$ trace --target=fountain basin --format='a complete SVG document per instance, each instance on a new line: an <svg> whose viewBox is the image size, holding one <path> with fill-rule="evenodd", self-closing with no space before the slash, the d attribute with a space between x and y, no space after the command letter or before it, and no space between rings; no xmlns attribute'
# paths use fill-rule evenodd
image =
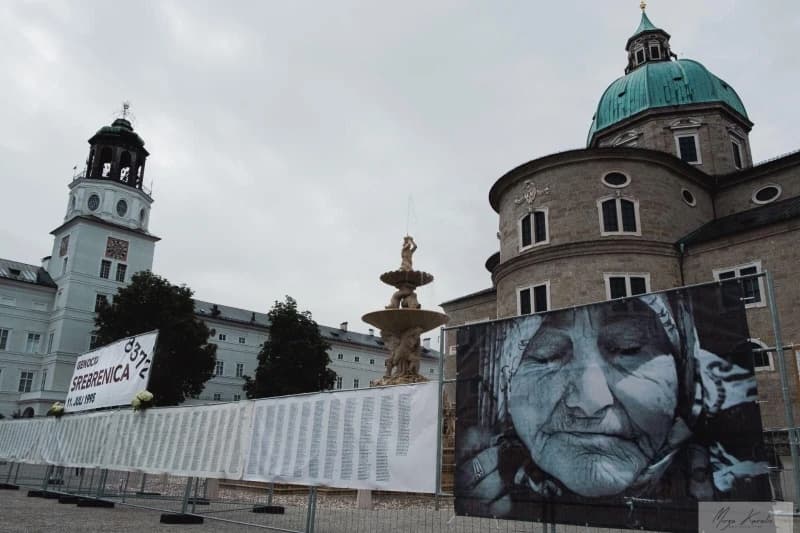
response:
<svg viewBox="0 0 800 533"><path fill-rule="evenodd" d="M426 272L411 270L406 271L402 270L396 270L394 271L389 271L381 274L380 279L386 284L397 287L401 284L407 284L416 287L425 285L433 281L434 276Z"/></svg>
<svg viewBox="0 0 800 533"><path fill-rule="evenodd" d="M367 323L372 325L383 331L398 336L412 328L419 327L423 329L423 333L446 323L448 318L445 314L429 310L400 308L402 309L387 309L373 312L363 315L362 320Z"/></svg>

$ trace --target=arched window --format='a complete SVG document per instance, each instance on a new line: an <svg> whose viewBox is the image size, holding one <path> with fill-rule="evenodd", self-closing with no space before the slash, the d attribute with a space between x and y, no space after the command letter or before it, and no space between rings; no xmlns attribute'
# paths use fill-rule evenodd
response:
<svg viewBox="0 0 800 533"><path fill-rule="evenodd" d="M113 156L112 149L109 147L104 147L101 151L101 177L109 177L111 173L112 158Z"/></svg>
<svg viewBox="0 0 800 533"><path fill-rule="evenodd" d="M768 346L758 339L749 339L748 343L753 352L753 365L756 370L761 371L774 369L772 357L772 352L767 350Z"/></svg>
<svg viewBox="0 0 800 533"><path fill-rule="evenodd" d="M131 156L128 151L124 151L120 158L120 181L126 183L129 181L131 166Z"/></svg>
<svg viewBox="0 0 800 533"><path fill-rule="evenodd" d="M609 235L626 234L641 235L641 231L639 221L639 210L638 201L633 199L613 197L615 198L604 198L597 201L601 227L601 236Z"/></svg>

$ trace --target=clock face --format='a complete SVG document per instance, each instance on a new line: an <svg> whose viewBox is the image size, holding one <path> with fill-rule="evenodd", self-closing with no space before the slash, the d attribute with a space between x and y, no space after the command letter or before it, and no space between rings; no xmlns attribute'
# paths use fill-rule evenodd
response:
<svg viewBox="0 0 800 533"><path fill-rule="evenodd" d="M128 207L126 202L124 201L126 200L119 200L116 206L116 208L117 214L121 217L125 216L127 212Z"/></svg>
<svg viewBox="0 0 800 533"><path fill-rule="evenodd" d="M123 261L127 261L128 246L128 242L124 240L108 237L105 255L106 257Z"/></svg>
<svg viewBox="0 0 800 533"><path fill-rule="evenodd" d="M88 202L88 208L92 211L93 211L97 210L99 206L100 200L99 196L97 194L93 194L89 197Z"/></svg>

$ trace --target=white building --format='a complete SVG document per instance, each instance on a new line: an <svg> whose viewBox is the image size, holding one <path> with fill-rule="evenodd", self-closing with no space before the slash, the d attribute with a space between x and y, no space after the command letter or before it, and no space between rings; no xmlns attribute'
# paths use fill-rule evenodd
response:
<svg viewBox="0 0 800 533"><path fill-rule="evenodd" d="M90 150L85 171L70 182L65 219L52 233L54 237L51 255L44 258L41 266L0 259L0 414L8 416L17 410L28 416L44 414L53 401L64 400L76 357L94 346L93 332L96 306L101 299L109 299L139 271L151 269L158 237L150 233L148 226L153 198L143 184L146 158L149 154L128 120L119 117L111 126L104 126L89 140ZM196 311L214 333L214 342L218 345L216 374L208 383L198 399L204 401L230 401L244 398L242 375L254 375L260 348L267 336L266 314L197 300ZM331 345L331 367L338 375L335 388L360 388L382 375L387 353L379 336L348 331L344 322L339 328L320 326L323 336ZM438 377L438 353L425 346L420 371L433 380Z"/></svg>

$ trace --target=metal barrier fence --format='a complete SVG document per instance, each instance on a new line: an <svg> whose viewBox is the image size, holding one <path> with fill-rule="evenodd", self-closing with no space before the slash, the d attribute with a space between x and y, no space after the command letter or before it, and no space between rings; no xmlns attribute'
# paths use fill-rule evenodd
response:
<svg viewBox="0 0 800 533"><path fill-rule="evenodd" d="M16 463L0 463L0 483L10 483L61 503L94 506L122 505L151 510L166 514L187 516L193 520L212 520L289 533L438 533L442 532L463 533L501 532L508 533L558 532L565 533L577 532L609 533L622 530L455 516L452 498L427 494L372 492L370 509L359 509L356 491L297 486L236 482L92 469L78 469ZM776 495L788 501L793 494L792 471L776 469L771 474Z"/></svg>

